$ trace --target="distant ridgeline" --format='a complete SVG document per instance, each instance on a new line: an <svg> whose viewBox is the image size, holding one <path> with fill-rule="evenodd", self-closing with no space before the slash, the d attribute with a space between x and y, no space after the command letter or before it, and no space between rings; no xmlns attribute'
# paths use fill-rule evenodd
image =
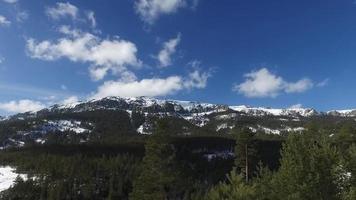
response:
<svg viewBox="0 0 356 200"><path fill-rule="evenodd" d="M356 167L356 111L351 110L320 112L313 109L295 108L286 109L256 108L245 106L232 106L185 101L163 100L143 97L131 98L108 97L102 99L63 105L57 105L35 112L22 113L7 117L0 118L0 161L5 169L17 169L9 175L22 174L26 179L19 178L11 182L12 186L0 193L0 199L128 199L208 199L212 200L229 199L269 199L273 200L292 199L355 199L356 191L356 179L354 174Z"/></svg>
<svg viewBox="0 0 356 200"><path fill-rule="evenodd" d="M127 137L152 134L156 120L164 118L171 120L171 133L178 136L199 136L203 135L222 136L228 136L234 127L246 127L255 133L268 135L283 136L293 132L300 132L306 129L307 125L311 123L318 123L322 125L335 125L347 121L353 121L356 116L356 110L333 111L322 113L312 109L295 108L287 109L256 108L244 106L231 106L184 101L166 100L160 100L146 97L132 98L109 97L101 99L62 105L55 105L37 112L23 113L0 119L0 148L19 147L36 144L51 144L55 143L66 144L80 144L90 142L112 142L123 136Z"/></svg>

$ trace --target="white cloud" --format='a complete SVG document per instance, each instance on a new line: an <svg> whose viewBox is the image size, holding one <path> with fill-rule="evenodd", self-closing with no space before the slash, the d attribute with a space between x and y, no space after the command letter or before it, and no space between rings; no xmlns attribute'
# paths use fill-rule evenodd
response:
<svg viewBox="0 0 356 200"><path fill-rule="evenodd" d="M11 23L7 18L1 15L0 16L0 26L9 26Z"/></svg>
<svg viewBox="0 0 356 200"><path fill-rule="evenodd" d="M310 79L304 78L296 82L286 82L283 78L276 75L270 72L267 68L263 68L257 71L253 71L249 73L244 75L246 79L242 84L234 85L233 90L238 92L248 97L274 97L278 96L281 92L292 93L300 93L312 88L314 85Z"/></svg>
<svg viewBox="0 0 356 200"><path fill-rule="evenodd" d="M208 78L211 77L211 73L209 72L202 72L198 70L194 70L193 72L189 73L188 77L184 82L184 86L189 89L195 88L202 89L206 87L207 85Z"/></svg>
<svg viewBox="0 0 356 200"><path fill-rule="evenodd" d="M108 72L109 68L108 67L104 67L98 66L100 67L93 66L89 68L89 71L91 79L95 81L98 81L104 78Z"/></svg>
<svg viewBox="0 0 356 200"><path fill-rule="evenodd" d="M62 33L62 34L74 37L80 37L81 35L82 33L83 35L82 31L81 31L78 29L71 29L71 27L67 25L63 25L58 28L58 32Z"/></svg>
<svg viewBox="0 0 356 200"><path fill-rule="evenodd" d="M0 64L2 64L5 60L5 58L4 57L0 55Z"/></svg>
<svg viewBox="0 0 356 200"><path fill-rule="evenodd" d="M273 97L277 96L281 89L283 89L283 79L272 74L265 68L263 68L258 71L254 71L250 73L244 75L247 79L245 82L234 86L234 90L239 92L243 94L248 97Z"/></svg>
<svg viewBox="0 0 356 200"><path fill-rule="evenodd" d="M25 100L13 101L2 103L0 103L0 110L1 110L12 113L19 113L33 111L37 111L42 109L45 108L45 105L40 102L36 101L29 100L27 99L23 99Z"/></svg>
<svg viewBox="0 0 356 200"><path fill-rule="evenodd" d="M87 17L87 18L90 23L92 28L95 28L97 24L96 22L95 13L93 11L89 11L86 13Z"/></svg>
<svg viewBox="0 0 356 200"><path fill-rule="evenodd" d="M143 21L149 24L153 24L159 17L161 15L166 14L170 14L175 13L178 9L186 6L187 5L186 0L136 0L135 5L135 9L137 13L138 13Z"/></svg>
<svg viewBox="0 0 356 200"><path fill-rule="evenodd" d="M144 79L140 81L125 82L123 81L110 81L106 82L101 86L99 87L97 93L91 98L97 99L109 96L131 97L144 96L152 97L157 96L163 96L171 94L182 89L182 78L178 76L172 76L165 79L158 78L148 79Z"/></svg>
<svg viewBox="0 0 356 200"><path fill-rule="evenodd" d="M3 0L4 2L9 3L15 3L19 1L17 0Z"/></svg>
<svg viewBox="0 0 356 200"><path fill-rule="evenodd" d="M305 78L302 79L294 83L286 83L285 86L285 92L290 93L300 93L312 88L314 86L313 82L309 79Z"/></svg>
<svg viewBox="0 0 356 200"><path fill-rule="evenodd" d="M57 2L55 7L47 7L45 11L46 14L51 18L57 20L61 18L69 17L73 19L77 19L78 14L78 10L79 11L77 7L73 5L68 2L65 3L61 2Z"/></svg>
<svg viewBox="0 0 356 200"><path fill-rule="evenodd" d="M71 96L67 98L62 101L62 104L66 105L67 104L71 104L75 103L79 101L79 98L76 96Z"/></svg>
<svg viewBox="0 0 356 200"><path fill-rule="evenodd" d="M157 57L158 60L161 67L166 67L172 64L172 60L171 56L176 52L176 48L178 44L179 44L181 39L181 35L179 33L176 38L171 39L163 44L163 48L159 53Z"/></svg>
<svg viewBox="0 0 356 200"><path fill-rule="evenodd" d="M121 79L117 81L108 81L99 87L97 92L91 98L97 99L109 96L131 97L146 96L150 97L163 96L169 95L182 90L187 89L189 90L197 88L198 89L202 89L206 87L208 79L211 75L207 72L203 72L196 70L190 73L189 73L188 77L175 76L171 76L166 78L159 78L143 79L139 81L130 73L126 74L125 79Z"/></svg>
<svg viewBox="0 0 356 200"><path fill-rule="evenodd" d="M96 28L97 24L95 16L95 12L91 10L83 11L82 11L77 7L75 5L68 3L70 2L65 3L59 2L53 7L47 7L45 10L46 15L52 19L57 20L64 18L70 18L76 22L88 23L92 28Z"/></svg>
<svg viewBox="0 0 356 200"><path fill-rule="evenodd" d="M27 40L27 51L29 56L33 58L51 61L62 58L66 58L74 62L91 63L90 72L94 80L99 80L105 77L105 76L109 70L116 75L120 75L128 70L127 66L138 67L141 65L141 61L136 57L137 49L136 45L129 41L121 39L117 37L113 39L102 39L90 33L84 33L78 30L71 30L67 28L62 28L59 30L67 36L59 39L55 42L45 40L41 42L38 42L31 38Z"/></svg>

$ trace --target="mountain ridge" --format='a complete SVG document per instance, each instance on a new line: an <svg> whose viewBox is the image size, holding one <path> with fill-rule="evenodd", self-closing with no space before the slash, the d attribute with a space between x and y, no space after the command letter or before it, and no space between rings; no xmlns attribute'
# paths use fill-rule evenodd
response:
<svg viewBox="0 0 356 200"><path fill-rule="evenodd" d="M292 132L300 132L306 130L308 123L314 120L320 120L327 124L332 123L336 124L341 121L351 120L355 122L356 110L350 110L319 112L311 108L293 108L281 109L261 107L239 106L231 106L220 104L202 103L194 101L164 100L146 97L125 98L117 97L107 97L101 99L65 104L57 104L36 112L19 113L0 120L0 148L15 147L21 147L27 144L48 144L51 140L55 142L59 140L71 143L84 143L92 141L100 142L104 138L116 137L120 135L133 136L152 134L155 128L155 122L159 119L165 118L171 121L171 130L173 134L182 136L203 134L218 135L230 134L235 127L245 127L256 133L270 134L282 136Z"/></svg>
<svg viewBox="0 0 356 200"><path fill-rule="evenodd" d="M170 103L176 106L180 106L184 109L190 111L194 110L198 107L205 108L209 108L218 107L227 109L228 108L237 111L242 112L256 116L267 115L281 116L292 115L299 115L305 117L320 115L326 115L346 117L356 117L356 109L343 109L339 110L335 109L327 111L319 111L313 108L275 108L259 106L239 105L218 104L210 103L206 103L198 101L186 101L170 99L161 99L149 97L129 97L109 96L99 99L93 99L85 101L79 101L66 104L55 104L36 112L26 112L33 114L39 112L59 110L69 110L74 109L78 106L86 104L94 104L101 101L105 100L118 101L124 102L128 104L135 104L136 106L147 107L156 106L154 105L162 106L165 104ZM0 117L3 120L8 117ZM101 109L105 109L103 106ZM17 115L22 113L18 113Z"/></svg>

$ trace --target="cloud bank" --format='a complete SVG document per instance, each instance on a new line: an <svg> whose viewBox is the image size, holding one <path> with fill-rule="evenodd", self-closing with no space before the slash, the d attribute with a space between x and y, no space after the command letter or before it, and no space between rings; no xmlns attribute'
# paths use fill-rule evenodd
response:
<svg viewBox="0 0 356 200"><path fill-rule="evenodd" d="M5 17L1 15L0 16L0 26L7 26L11 25L11 22Z"/></svg>
<svg viewBox="0 0 356 200"><path fill-rule="evenodd" d="M247 97L253 98L258 97L275 97L284 92L287 93L300 93L310 89L314 87L314 83L310 79L306 78L301 79L296 82L286 82L283 78L272 73L266 68L262 68L257 71L253 71L244 75L246 79L243 83L234 85L233 87L233 91L237 91L238 93L242 94Z"/></svg>
<svg viewBox="0 0 356 200"><path fill-rule="evenodd" d="M3 103L0 103L0 110L1 110L12 113L20 113L32 111L37 111L42 109L45 108L45 105L40 102L36 101L28 100L29 99L25 99L23 100L15 101L11 101Z"/></svg>
<svg viewBox="0 0 356 200"><path fill-rule="evenodd" d="M158 54L157 58L161 67L166 67L171 65L172 63L172 56L176 51L176 49L181 39L181 34L178 34L176 38L171 39L163 44L163 48L162 49Z"/></svg>
<svg viewBox="0 0 356 200"><path fill-rule="evenodd" d="M93 80L100 80L104 78L110 70L115 75L120 75L129 70L128 67L132 66L137 67L141 65L141 61L136 56L138 50L135 44L127 40L118 38L110 39L102 39L90 33L84 32L77 30L72 30L65 26L60 29L60 30L65 36L55 41L46 40L38 42L32 38L28 39L26 44L28 55L32 58L50 61L57 60L61 58L66 58L74 62L82 62L91 64L90 70L90 74Z"/></svg>
<svg viewBox="0 0 356 200"><path fill-rule="evenodd" d="M132 97L145 96L152 97L156 97L170 95L182 90L187 89L189 90L194 88L201 89L205 88L207 86L207 82L210 75L209 73L195 70L186 77L176 76L170 76L166 78L156 78L137 80L125 81L121 80L117 81L108 81L106 82L98 88L97 92L92 95L91 98L98 99L109 96Z"/></svg>
<svg viewBox="0 0 356 200"><path fill-rule="evenodd" d="M73 5L68 2L64 3L60 2L57 2L55 7L47 7L45 11L45 12L47 15L49 17L55 20L68 17L72 19L77 19L79 10L77 7Z"/></svg>
<svg viewBox="0 0 356 200"><path fill-rule="evenodd" d="M181 8L187 7L191 1L191 7L194 8L197 6L198 2L197 0L191 0L193 1L185 0L136 0L135 3L135 10L136 12L144 22L151 25L154 24L157 19L162 15L167 15L175 13Z"/></svg>

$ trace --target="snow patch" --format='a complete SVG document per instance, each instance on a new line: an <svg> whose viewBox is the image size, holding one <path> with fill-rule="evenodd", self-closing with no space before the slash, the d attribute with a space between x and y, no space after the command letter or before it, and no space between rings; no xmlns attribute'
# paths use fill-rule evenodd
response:
<svg viewBox="0 0 356 200"><path fill-rule="evenodd" d="M223 123L223 124L218 125L216 129L216 131L218 131L224 129L233 129L235 126L234 125L230 126L229 127L227 123Z"/></svg>
<svg viewBox="0 0 356 200"><path fill-rule="evenodd" d="M44 125L43 129L49 130L52 131L62 131L60 132L68 131L72 131L76 133L79 133L92 132L89 130L81 127L81 121L76 121L62 120L58 120L56 121L49 121Z"/></svg>
<svg viewBox="0 0 356 200"><path fill-rule="evenodd" d="M228 159L234 157L234 153L227 151L221 151L223 152L219 152L207 153L202 156L207 159L209 162L213 160L218 158L223 159Z"/></svg>
<svg viewBox="0 0 356 200"><path fill-rule="evenodd" d="M336 116L347 117L355 117L356 115L356 109L348 109L346 110L332 110L327 112L328 115Z"/></svg>
<svg viewBox="0 0 356 200"><path fill-rule="evenodd" d="M139 134L148 135L153 134L147 130L149 130L149 123L148 125L145 121L145 123L139 126L140 127L136 129L138 130L136 130Z"/></svg>
<svg viewBox="0 0 356 200"><path fill-rule="evenodd" d="M237 114L235 113L231 113L229 114L219 115L215 117L217 120L226 120L233 119L237 117Z"/></svg>
<svg viewBox="0 0 356 200"><path fill-rule="evenodd" d="M278 109L261 107L251 107L243 105L239 105L241 106L230 106L229 108L235 111L241 112L255 116L262 116L269 115L278 116L282 116L299 115L305 117L313 116L314 115L318 113L313 109L305 108L298 108Z"/></svg>
<svg viewBox="0 0 356 200"><path fill-rule="evenodd" d="M0 192L1 192L8 189L13 185L15 181L18 176L25 180L27 180L27 175L23 174L19 174L15 172L16 169L9 166L0 166Z"/></svg>

